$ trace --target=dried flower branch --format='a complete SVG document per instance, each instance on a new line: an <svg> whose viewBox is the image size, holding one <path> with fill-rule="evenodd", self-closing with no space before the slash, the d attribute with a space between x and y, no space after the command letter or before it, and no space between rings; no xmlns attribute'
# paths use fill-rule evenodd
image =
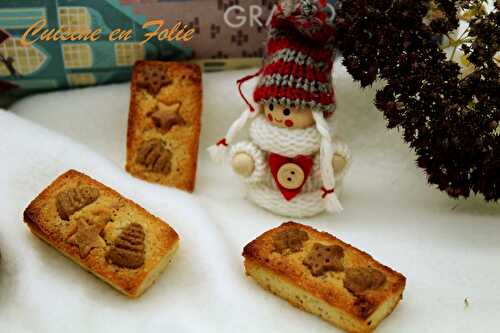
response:
<svg viewBox="0 0 500 333"><path fill-rule="evenodd" d="M487 201L500 199L500 70L497 59L500 48L500 1L495 2L489 11L485 0L346 0L339 2L337 10L337 36L339 48L344 56L344 63L352 77L364 87L371 85L376 79L384 79L388 84L377 93L375 104L383 113L388 122L387 127L402 129L403 138L417 154L417 164L427 172L429 184L434 184L454 198L467 197L472 193L482 193ZM455 60L458 52L462 53L461 62L469 66L465 72ZM461 23L469 26L454 38ZM452 47L449 57L443 48L442 40L445 48Z"/></svg>

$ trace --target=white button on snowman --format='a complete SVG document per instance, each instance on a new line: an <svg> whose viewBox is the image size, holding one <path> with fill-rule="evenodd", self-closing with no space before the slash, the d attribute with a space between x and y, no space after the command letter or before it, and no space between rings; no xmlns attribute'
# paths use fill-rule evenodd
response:
<svg viewBox="0 0 500 333"><path fill-rule="evenodd" d="M277 182L283 187L289 190L299 189L304 183L305 179L305 174L301 167L294 163L287 163L280 167L277 174Z"/></svg>

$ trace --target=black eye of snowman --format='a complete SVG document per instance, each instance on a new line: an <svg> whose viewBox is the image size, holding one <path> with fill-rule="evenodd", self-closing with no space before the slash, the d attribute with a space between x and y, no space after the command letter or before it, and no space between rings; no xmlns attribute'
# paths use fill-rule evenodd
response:
<svg viewBox="0 0 500 333"><path fill-rule="evenodd" d="M268 108L269 108L269 111L273 111L274 109L274 105L272 104L270 104Z"/></svg>
<svg viewBox="0 0 500 333"><path fill-rule="evenodd" d="M285 116L289 116L291 113L290 109L289 108L285 108L283 111L283 113Z"/></svg>

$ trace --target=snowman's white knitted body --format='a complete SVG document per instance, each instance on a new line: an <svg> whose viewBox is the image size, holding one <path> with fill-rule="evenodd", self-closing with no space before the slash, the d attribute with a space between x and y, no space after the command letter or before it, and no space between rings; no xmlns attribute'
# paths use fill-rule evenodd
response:
<svg viewBox="0 0 500 333"><path fill-rule="evenodd" d="M276 127L265 119L261 114L252 121L250 128L250 141L239 142L232 146L230 154L231 158L240 153L246 153L254 159L254 168L252 173L249 177L245 178L249 199L259 206L280 215L297 218L314 216L324 211L326 207L325 202L322 198L322 193L321 189L323 185L320 166L320 156L321 136L315 126L304 129ZM271 152L285 157L294 158L300 155L309 156L314 160L311 171L299 193L290 200L285 199L278 187L269 167L268 157ZM350 160L350 154L348 148L342 143L334 141L333 145L335 154L342 156L347 161L347 165L341 173L335 174L335 193L339 196L342 185L342 179L348 167Z"/></svg>

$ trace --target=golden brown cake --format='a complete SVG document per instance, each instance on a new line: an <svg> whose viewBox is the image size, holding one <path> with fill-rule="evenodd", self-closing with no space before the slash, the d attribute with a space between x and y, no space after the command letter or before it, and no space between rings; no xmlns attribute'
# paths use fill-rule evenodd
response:
<svg viewBox="0 0 500 333"><path fill-rule="evenodd" d="M172 62L150 61L138 61L134 67L131 88L131 98L129 114L127 140L127 157L126 170L133 175L147 181L174 187L191 192L194 190L196 174L199 139L201 124L202 100L202 85L201 70L197 65Z"/></svg>
<svg viewBox="0 0 500 333"><path fill-rule="evenodd" d="M138 297L152 284L167 265L178 248L179 238L177 233L167 224L149 213L135 203L123 197L118 193L95 180L75 170L70 170L59 177L32 201L24 213L24 221L34 234L95 275L130 297Z"/></svg>
<svg viewBox="0 0 500 333"><path fill-rule="evenodd" d="M377 262L369 255L347 244L327 233L317 231L311 227L292 222L288 222L265 233L247 245L243 251L246 273L257 281L262 287L283 298L298 308L317 315L336 326L348 332L357 333L372 332L394 309L401 299L406 281L404 276Z"/></svg>

